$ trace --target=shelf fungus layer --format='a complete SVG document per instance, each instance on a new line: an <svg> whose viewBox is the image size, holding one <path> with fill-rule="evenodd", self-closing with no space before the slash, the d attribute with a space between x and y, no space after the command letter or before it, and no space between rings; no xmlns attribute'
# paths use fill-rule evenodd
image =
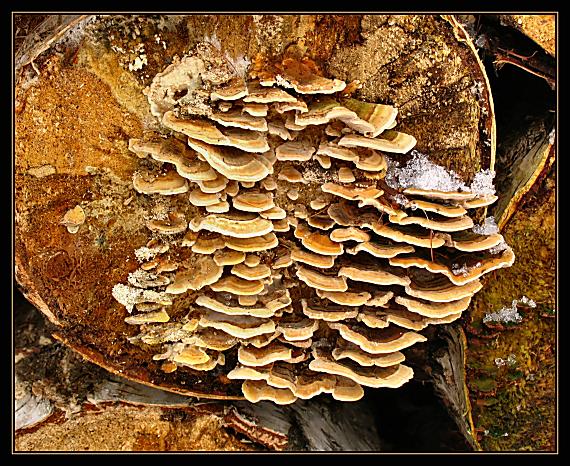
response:
<svg viewBox="0 0 570 466"><path fill-rule="evenodd" d="M292 15L274 16L281 22L251 20L249 15L186 16L187 21L171 28L172 17L161 17L161 44L143 26L136 40L147 47L148 63L111 70L124 65L112 16L95 16L93 24L106 33L86 36L86 40L103 40L98 47L81 47L77 64L42 59L37 84L19 90L16 120L16 275L28 297L58 326L61 339L97 363L134 380L196 397L289 403L321 395L344 401L359 400L367 389L395 389L414 377L405 356L412 345L426 345L426 327L451 322L465 312L487 273L511 265L515 257L499 233L481 234L481 210L497 199L492 193L411 185L394 186L389 176L394 167L404 167L416 151L426 152L431 161L459 167L458 175L467 182L480 167L493 169L494 146L493 111L481 66L447 17L395 15L389 22L379 15L332 18L326 25ZM38 104L48 96L55 100L48 116ZM338 27L351 29L335 48ZM193 32L180 36L180 25ZM313 59L297 57L302 49ZM57 131L45 132L56 121Z"/></svg>
<svg viewBox="0 0 570 466"><path fill-rule="evenodd" d="M156 143L131 140L129 147L138 155L147 151L167 170L165 175L140 174L133 178L134 190L144 195L176 196L194 207L189 219L177 211L147 227L160 237L185 234L180 245L187 247L175 272L151 275L154 292L139 291L135 303L142 306L153 299L159 302L159 310L138 312L124 320L141 331L133 340L157 343L155 359L163 360L164 372L209 371L242 383L242 395L251 402L269 400L281 405L325 393L343 401L356 400L363 396L363 387L396 388L413 378L413 370L405 364L405 349L427 340L420 332L429 325L446 324L459 318L481 286L479 278L490 271L511 265L515 257L508 246L492 252L502 241L500 234L474 234L470 210L488 204L490 197L474 193L395 188L384 180L390 157L402 157L417 144L414 136L398 130L398 108L384 103L375 104L340 96L347 83L317 74L307 63L287 59L277 67L282 73L262 73L237 87L234 81L211 92L212 113L184 116L168 110L161 121L186 147L168 139ZM117 300L131 311L130 302L117 292ZM227 101L225 113L216 110L217 100ZM162 299L160 276L167 280ZM252 116L254 105L264 108Z"/></svg>

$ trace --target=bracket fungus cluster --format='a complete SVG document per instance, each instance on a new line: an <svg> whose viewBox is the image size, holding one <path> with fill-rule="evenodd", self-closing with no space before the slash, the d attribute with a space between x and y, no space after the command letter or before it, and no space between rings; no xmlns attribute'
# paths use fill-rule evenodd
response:
<svg viewBox="0 0 570 466"><path fill-rule="evenodd" d="M130 342L152 348L164 372L211 373L241 384L244 397L253 402L266 399L282 405L328 392L336 400L353 401L363 397L363 387L399 387L414 377L402 351L426 339L420 332L429 325L448 323L459 318L481 286L480 277L491 270L512 265L515 256L509 247L493 249L504 241L500 234L475 234L469 210L491 204L497 197L468 191L450 192L412 188L396 190L385 182L389 157L403 157L417 144L414 136L397 130L398 110L394 106L357 100L344 93L347 83L323 76L312 61L288 58L276 64L255 65L246 78L236 76L209 89L199 111L164 107L160 119L167 135L129 141L129 149L140 158L141 167L132 180L138 195L165 202L170 211L146 223L154 238L139 253L140 268L113 289L113 296L129 310L125 321L140 328Z"/></svg>

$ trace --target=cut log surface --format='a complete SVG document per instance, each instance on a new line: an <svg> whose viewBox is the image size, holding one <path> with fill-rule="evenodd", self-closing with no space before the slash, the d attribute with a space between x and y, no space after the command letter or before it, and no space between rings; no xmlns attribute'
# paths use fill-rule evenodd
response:
<svg viewBox="0 0 570 466"><path fill-rule="evenodd" d="M494 167L495 134L493 104L485 72L470 40L452 17L432 15L289 15L91 16L67 18L68 23L36 48L29 48L18 59L15 99L15 276L25 296L52 322L56 338L103 368L148 387L159 387L173 393L215 399L242 399L241 383L226 376L237 364L237 345L226 353L225 359L208 360L216 369L204 372L191 365L170 372L158 356L158 346L144 341L133 342L141 327L152 328L152 323L135 325L124 322L129 312L113 295L114 287L137 279L131 275L141 264L137 255L154 238L175 238L170 243L181 243L186 221L190 223L185 246L169 252L170 261L207 272L211 280L220 278L214 260L192 265L186 252L199 247L250 252L252 228L257 228L265 243L280 253L271 228L286 230L293 221L278 209L261 212L239 212L241 218L216 222L228 212L237 187L251 189L250 181L231 179L230 161L268 173L273 154L264 151L263 137L250 137L245 129L219 126L216 145L200 141L191 143L202 150L193 168L197 174L205 159L227 170L224 175L201 170L200 187L221 199L208 207L208 217L198 217L198 209L183 198L141 194L133 189L133 175L142 176L162 163L129 150L129 140L169 133L147 99L154 77L189 50L213 50L231 64L202 71L212 84L223 75L259 62L307 57L318 65L323 76L352 84L352 98L398 107L398 132L413 135L417 141L416 149L470 182L477 171ZM246 279L227 273L219 295L230 289L241 294L240 303L259 293L266 277ZM293 202L281 191L277 172L276 200L301 219L308 215L302 208L319 196L301 184ZM196 286L169 308L167 317L154 308L147 315L180 324L197 296L206 291ZM272 338L268 324L256 335L247 325L259 325L260 318L248 316L231 327L234 332L251 331L253 341ZM317 407L313 418L304 418L298 429L317 432L316 418L324 414ZM315 433L311 449L342 449L347 445L332 445ZM377 447L355 431L351 449ZM200 89L186 100L187 108L201 109L198 97L211 94ZM50 410L30 397L21 407L45 414ZM203 325L230 327L212 310L210 321L200 320ZM342 428L341 416L351 417L351 407L328 415ZM172 280L182 277L165 262L161 265ZM234 149L238 145L252 150L236 161ZM263 266L246 268L243 264L235 269L261 273ZM317 243L323 229L309 237ZM110 391L109 385L99 387L99 394ZM301 129L288 121L292 134ZM36 422L24 416L22 425ZM324 246L341 247L328 241ZM144 389L135 396L145 398Z"/></svg>

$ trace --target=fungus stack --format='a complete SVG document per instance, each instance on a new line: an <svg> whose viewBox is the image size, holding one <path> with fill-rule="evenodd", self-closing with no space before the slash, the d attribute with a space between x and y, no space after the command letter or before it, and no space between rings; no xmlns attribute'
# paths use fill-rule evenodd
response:
<svg viewBox="0 0 570 466"><path fill-rule="evenodd" d="M173 109L163 112L162 125L171 131L171 137L130 141L129 147L141 160L141 170L133 177L134 190L150 199L167 198L170 211L146 223L154 238L139 251L140 269L129 276L129 285L117 284L112 294L131 314L124 320L141 330L130 342L152 346L165 374L175 371L210 372L241 383L244 396L250 401L271 400L282 405L328 392L337 400L352 401L363 397L363 386L397 388L414 377L401 351L427 339L419 332L430 324L449 323L459 318L481 286L479 278L491 270L511 265L515 256L499 234L481 235L473 232L468 210L491 204L497 197L473 192L450 192L415 189L395 190L383 180L388 166L386 155L401 157L415 147L415 138L396 129L397 109L389 105L362 102L342 94L347 83L321 76L312 61L289 59L251 72L248 81L237 78L209 90L209 111L194 114Z"/></svg>

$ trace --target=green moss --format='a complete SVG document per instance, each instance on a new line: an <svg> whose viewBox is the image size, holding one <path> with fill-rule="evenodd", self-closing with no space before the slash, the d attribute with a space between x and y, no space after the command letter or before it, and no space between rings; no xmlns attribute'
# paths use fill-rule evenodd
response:
<svg viewBox="0 0 570 466"><path fill-rule="evenodd" d="M488 275L483 290L474 297L470 310L471 326L485 333L485 325L481 325L484 315L510 305L512 300L526 296L537 302L537 308L518 308L523 318L522 322L510 327L504 324L504 330L487 330L488 334L498 332L498 337L491 339L483 339L472 336L468 344L466 365L473 409L473 417L476 428L481 434L480 443L483 450L502 451L531 451L555 449L556 404L555 399L555 346L556 340L555 319L546 316L555 308L555 209L554 189L539 191L531 201L514 215L503 232L505 239L515 252L516 260L512 268L499 270ZM494 384L496 390L490 398L489 390ZM514 355L514 362L506 363L509 355ZM496 358L501 358L505 363L497 365Z"/></svg>

